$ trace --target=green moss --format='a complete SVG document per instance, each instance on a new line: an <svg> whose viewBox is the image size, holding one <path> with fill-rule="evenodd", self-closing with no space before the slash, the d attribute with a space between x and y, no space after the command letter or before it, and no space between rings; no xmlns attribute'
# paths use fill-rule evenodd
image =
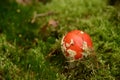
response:
<svg viewBox="0 0 120 80"><path fill-rule="evenodd" d="M76 80L81 79L88 80L119 80L120 72L120 64L119 66L120 60L120 55L119 57L120 51L119 52L120 43L120 36L119 38L120 30L120 25L119 21L120 21L119 11L113 6L107 5L107 1L95 0L87 1L89 0L54 0L50 1L45 4L39 2L28 5L22 5L17 3L13 0L5 0L4 3L0 1L0 18L1 16L0 25L0 79L11 80L21 79L24 80ZM80 62L78 67L77 65L75 69L67 69L68 63L64 62L66 61L64 57L60 48L60 42L63 35L69 31L74 29L78 29L82 30L86 32L91 36L97 56L98 68L96 68L96 65L94 59L90 58L85 59L85 60ZM49 22L51 19L56 21L57 22L58 22L57 26L55 29L54 25L49 25ZM46 14L45 16L40 16L34 17L36 12L36 14ZM52 12L52 14L47 15L46 13L50 13L48 12ZM31 22L34 18L35 22ZM52 53L52 55L48 55Z"/></svg>

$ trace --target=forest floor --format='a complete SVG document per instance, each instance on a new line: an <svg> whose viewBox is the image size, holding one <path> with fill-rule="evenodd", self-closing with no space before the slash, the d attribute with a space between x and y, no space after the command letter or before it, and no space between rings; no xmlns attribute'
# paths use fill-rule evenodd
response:
<svg viewBox="0 0 120 80"><path fill-rule="evenodd" d="M46 2L31 2L33 3L27 2L17 2L13 0L4 0L4 2L0 1L0 19L1 17L0 24L0 80L119 80L120 78L120 11L117 7L109 5L107 1L99 0L49 0ZM68 32L76 29L84 31L90 35L92 39L97 58L98 65L94 64L96 61L90 58L84 60L79 62L81 63L73 69L67 69L68 64L62 53L60 43L63 36Z"/></svg>

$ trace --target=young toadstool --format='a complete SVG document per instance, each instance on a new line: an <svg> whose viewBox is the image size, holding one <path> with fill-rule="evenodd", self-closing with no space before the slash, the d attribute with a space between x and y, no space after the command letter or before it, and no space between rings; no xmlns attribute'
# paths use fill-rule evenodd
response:
<svg viewBox="0 0 120 80"><path fill-rule="evenodd" d="M82 31L78 30L74 30L69 32L62 38L61 43L61 48L65 57L66 57L69 62L72 62L77 61L83 58L84 57L86 57L91 54L91 52L93 49L92 41L89 35L86 33Z"/></svg>

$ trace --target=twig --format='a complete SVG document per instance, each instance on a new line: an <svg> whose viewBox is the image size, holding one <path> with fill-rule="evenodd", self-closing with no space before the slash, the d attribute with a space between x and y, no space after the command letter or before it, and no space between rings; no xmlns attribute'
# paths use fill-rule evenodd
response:
<svg viewBox="0 0 120 80"><path fill-rule="evenodd" d="M54 55L57 49L55 49L51 51L46 57L47 58L51 57L52 55L53 57L53 53Z"/></svg>
<svg viewBox="0 0 120 80"><path fill-rule="evenodd" d="M49 11L49 12L37 14L38 13L34 12L34 15L32 20L31 23L34 23L37 17L43 17L51 15L56 14L55 12L51 11Z"/></svg>

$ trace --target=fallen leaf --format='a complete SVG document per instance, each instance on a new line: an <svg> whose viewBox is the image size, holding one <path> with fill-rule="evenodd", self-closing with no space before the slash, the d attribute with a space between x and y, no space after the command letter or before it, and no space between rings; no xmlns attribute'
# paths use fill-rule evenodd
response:
<svg viewBox="0 0 120 80"><path fill-rule="evenodd" d="M32 0L16 0L17 3L24 5L31 4Z"/></svg>
<svg viewBox="0 0 120 80"><path fill-rule="evenodd" d="M58 21L55 21L54 19L50 19L52 20L49 20L48 25L52 25L53 27L57 27L58 25Z"/></svg>

